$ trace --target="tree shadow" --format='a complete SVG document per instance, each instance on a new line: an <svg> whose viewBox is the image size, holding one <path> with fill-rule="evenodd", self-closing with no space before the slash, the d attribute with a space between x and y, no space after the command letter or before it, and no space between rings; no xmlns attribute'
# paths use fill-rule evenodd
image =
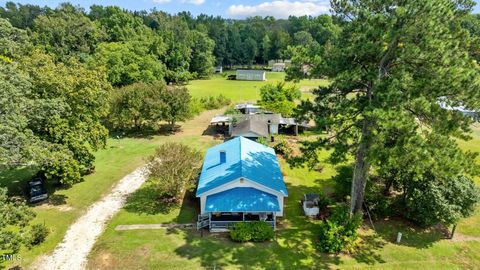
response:
<svg viewBox="0 0 480 270"><path fill-rule="evenodd" d="M147 183L141 187L133 193L129 195L126 201L124 208L126 211L139 214L144 214L153 215L161 213L162 214L166 214L179 205L172 203L168 203L160 200L156 191L153 185Z"/></svg>
<svg viewBox="0 0 480 270"><path fill-rule="evenodd" d="M311 242L306 240L313 235L308 230L298 229L288 229L276 232L276 239L271 241L260 243L236 243L231 241L226 233L217 234L205 233L201 233L192 230L188 231L184 234L184 239L186 243L175 250L175 254L188 259L200 259L202 267L206 269L220 269L230 267L234 265L244 269L333 269L340 264L340 257L327 255L316 252L312 247ZM167 233L178 233L178 229L173 229Z"/></svg>
<svg viewBox="0 0 480 270"><path fill-rule="evenodd" d="M116 139L126 138L147 139L152 139L156 136L169 136L181 131L181 126L179 125L172 126L168 124L162 124L155 128L147 128L147 127L139 129L133 129L121 131L113 131L110 133L110 137Z"/></svg>
<svg viewBox="0 0 480 270"><path fill-rule="evenodd" d="M423 249L431 247L435 243L446 238L443 231L435 227L427 228L422 228L403 219L399 218L387 218L376 222L375 226L377 234L385 241L399 245L413 247L419 249ZM399 232L402 233L401 243L396 243L397 236Z"/></svg>
<svg viewBox="0 0 480 270"><path fill-rule="evenodd" d="M69 198L65 195L61 194L53 194L51 195L50 195L48 200L46 201L50 204L55 206L62 205L66 204L67 203L66 199Z"/></svg>
<svg viewBox="0 0 480 270"><path fill-rule="evenodd" d="M192 223L196 222L197 216L199 214L200 204L198 199L196 198L194 193L190 191L186 191L184 195L180 209L179 215L173 220L174 222L179 224Z"/></svg>
<svg viewBox="0 0 480 270"><path fill-rule="evenodd" d="M350 254L356 261L360 263L364 263L368 265L374 265L378 263L383 263L387 262L380 256L379 252L384 246L386 243L379 235L375 234L365 234L360 236L361 242L358 247L356 247L355 251Z"/></svg>

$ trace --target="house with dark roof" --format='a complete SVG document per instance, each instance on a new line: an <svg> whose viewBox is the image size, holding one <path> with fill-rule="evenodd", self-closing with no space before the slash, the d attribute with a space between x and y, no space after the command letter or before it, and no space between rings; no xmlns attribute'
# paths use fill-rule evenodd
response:
<svg viewBox="0 0 480 270"><path fill-rule="evenodd" d="M225 231L237 222L265 221L275 229L276 217L283 216L284 199L288 194L274 149L242 137L237 137L228 141L213 147L207 150L199 180L196 195L200 200L200 214L198 219L197 228L203 228L207 227L212 231Z"/></svg>
<svg viewBox="0 0 480 270"><path fill-rule="evenodd" d="M298 135L299 129L308 128L308 123L299 123L293 118L288 118L282 117L280 114L266 113L261 114L250 114L242 115L237 119L236 123L232 123L231 128L229 129L231 137L241 136L252 139L256 139L260 137L267 137L282 133L293 134Z"/></svg>

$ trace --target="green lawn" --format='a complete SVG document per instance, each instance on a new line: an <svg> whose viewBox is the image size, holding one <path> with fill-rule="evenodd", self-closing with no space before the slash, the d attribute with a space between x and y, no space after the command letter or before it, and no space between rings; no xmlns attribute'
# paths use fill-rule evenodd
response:
<svg viewBox="0 0 480 270"><path fill-rule="evenodd" d="M274 241L268 243L242 244L233 243L221 235L207 235L203 237L195 231L181 230L114 231L115 226L122 224L155 223L181 223L194 222L198 211L197 200L188 194L181 206L170 209L153 201L155 195L146 184L130 198L126 206L111 221L90 254L89 267L93 269L197 269L201 268L242 269L322 269L326 268L359 269L446 269L476 268L480 259L480 242L473 242L441 240L436 233L419 230L395 221L384 221L377 224L378 234L374 236L367 229L363 234L363 246L357 254L337 256L329 256L316 252L314 245L318 223L304 218L298 201L304 192L330 192L335 168L326 164L321 172L289 168L282 159L281 164L290 195L285 206L285 216ZM92 203L108 192L118 180L144 163L144 159L161 143L172 140L186 143L202 151L213 145L221 142L203 134L212 116L224 110L206 112L183 125L181 132L172 136L158 135L146 138L109 139L107 148L96 153L96 171L82 182L68 189L54 191L52 203L32 207L37 214L35 222L45 223L51 232L45 243L30 250L22 248L20 265L27 268L37 256L51 252L61 240L67 229ZM258 99L258 91L261 85L283 79L284 73L267 73L267 82L228 81L219 75L209 80L195 80L188 86L194 97L211 96L222 94L235 101L254 101ZM17 190L23 179L27 179L31 173L28 169L0 173L0 185L7 186L13 191ZM457 232L470 236L480 237L480 211L474 216L460 222ZM480 152L480 130L475 128L473 141L460 143L462 148ZM312 95L305 90L319 84L326 85L326 80L300 81L305 98ZM393 244L397 231L405 233L402 245Z"/></svg>
<svg viewBox="0 0 480 270"><path fill-rule="evenodd" d="M208 111L186 123L179 134L171 135L159 135L146 138L133 138L109 139L106 148L96 152L95 173L86 176L84 181L66 189L55 190L50 197L50 203L33 206L32 209L37 215L32 223L44 223L49 229L50 233L45 242L31 249L22 248L20 254L22 258L20 265L28 266L40 255L51 252L62 239L67 229L87 208L110 190L117 181L140 166L145 163L145 158L153 152L156 146L167 141L175 141L182 142L197 148L206 147L213 144L213 139L209 136L200 136L214 114L221 111ZM8 186L12 193L17 193L24 184L24 181L31 177L31 173L28 168L0 173L0 186ZM2 265L0 261L0 269Z"/></svg>
<svg viewBox="0 0 480 270"><path fill-rule="evenodd" d="M259 89L264 85L270 83L275 83L284 80L285 76L285 73L273 72L267 72L267 81L244 81L228 80L223 76L218 74L207 80L197 80L191 81L189 85L187 86L190 91L192 96L199 98L201 97L216 96L221 94L235 102L242 101L255 101L259 99ZM303 90L309 88L313 88L320 85L326 85L328 80L303 80L298 83L298 86ZM309 93L304 92L304 98L307 98L311 96ZM229 74L232 72L227 72L223 74Z"/></svg>
<svg viewBox="0 0 480 270"><path fill-rule="evenodd" d="M89 268L96 269L213 269L290 269L465 269L474 269L480 260L480 242L454 242L443 239L439 233L421 229L397 220L376 221L377 235L373 234L371 229L363 228L361 246L356 253L348 255L330 256L317 252L314 247L316 240L315 233L318 229L318 222L306 219L302 214L299 202L302 195L307 192L331 192L331 179L336 169L326 163L321 172L298 168L292 169L282 159L280 161L289 193L285 208L285 216L281 221L274 241L266 243L252 243L240 244L231 242L225 234L201 235L195 230L164 229L156 230L114 231L115 226L122 224L185 222L194 222L198 206L192 195L186 197L182 206L165 212L161 205L147 206L147 210L132 209L128 206L115 216L95 246L89 258ZM472 230L477 227L478 223L459 225L459 231ZM403 242L399 245L394 242L398 231L403 232ZM323 152L321 157L326 157L327 153ZM135 195L133 201L138 197L143 198Z"/></svg>

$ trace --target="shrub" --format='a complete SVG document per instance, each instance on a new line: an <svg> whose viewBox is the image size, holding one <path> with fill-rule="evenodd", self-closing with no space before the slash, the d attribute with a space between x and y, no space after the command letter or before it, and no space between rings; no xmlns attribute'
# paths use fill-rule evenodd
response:
<svg viewBox="0 0 480 270"><path fill-rule="evenodd" d="M226 109L224 113L224 115L235 115L240 114L240 111L238 110L233 107L230 107Z"/></svg>
<svg viewBox="0 0 480 270"><path fill-rule="evenodd" d="M233 241L238 242L247 242L251 240L252 238L252 231L249 223L245 222L239 222L234 225L234 227L230 229L230 236Z"/></svg>
<svg viewBox="0 0 480 270"><path fill-rule="evenodd" d="M270 225L265 222L251 222L252 236L252 241L257 242L262 242L270 240L274 237L274 233L273 229Z"/></svg>
<svg viewBox="0 0 480 270"><path fill-rule="evenodd" d="M48 228L42 224L33 224L31 228L28 236L27 245L31 247L32 246L38 245L43 242L46 238L48 236L49 232Z"/></svg>
<svg viewBox="0 0 480 270"><path fill-rule="evenodd" d="M200 99L196 98L192 98L189 105L190 113L193 116L198 115L204 110L204 106L201 101Z"/></svg>
<svg viewBox="0 0 480 270"><path fill-rule="evenodd" d="M274 235L273 229L270 225L263 221L254 221L252 222L242 222L236 223L234 227L230 231L230 236L233 241L238 242L249 242L247 241L260 242L267 241L272 239Z"/></svg>
<svg viewBox="0 0 480 270"><path fill-rule="evenodd" d="M268 139L265 137L258 137L256 141L257 142L266 146L269 146Z"/></svg>
<svg viewBox="0 0 480 270"><path fill-rule="evenodd" d="M204 97L201 98L200 101L203 105L204 109L208 110L217 109L231 104L231 100L222 95L219 95L215 97L214 96Z"/></svg>
<svg viewBox="0 0 480 270"><path fill-rule="evenodd" d="M157 148L155 154L149 157L147 167L149 178L148 176L148 181L153 184L159 196L167 202L178 202L185 190L189 190L195 187L195 183L201 167L201 154L197 151L184 144L168 142L162 145Z"/></svg>
<svg viewBox="0 0 480 270"><path fill-rule="evenodd" d="M275 150L277 154L281 154L282 155L286 158L288 159L289 156L292 151L292 146L284 136L278 136L278 143L273 147Z"/></svg>
<svg viewBox="0 0 480 270"><path fill-rule="evenodd" d="M358 236L357 231L362 222L362 218L360 214L356 214L350 217L349 207L345 204L339 204L333 211L331 216L324 222L320 225L319 240L318 247L320 251L330 253L338 253L343 250L352 248L353 247Z"/></svg>

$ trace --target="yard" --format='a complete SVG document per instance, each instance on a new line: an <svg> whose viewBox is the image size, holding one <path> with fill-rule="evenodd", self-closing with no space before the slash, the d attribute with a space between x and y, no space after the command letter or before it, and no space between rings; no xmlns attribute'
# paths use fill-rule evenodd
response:
<svg viewBox="0 0 480 270"><path fill-rule="evenodd" d="M193 81L187 86L190 91L192 96L199 98L209 96L216 96L221 94L235 102L242 101L255 101L259 99L259 89L264 85L270 83L274 83L281 81L285 78L285 73L273 72L267 72L266 76L267 80L265 81L245 81L227 80L225 76L233 73L230 71L222 74L224 75L217 74L208 80L197 80ZM324 85L328 84L328 80L301 80L298 84L304 95L304 97L310 97L311 95L308 90L320 85Z"/></svg>
<svg viewBox="0 0 480 270"><path fill-rule="evenodd" d="M480 213L460 223L457 230L459 238L455 240L443 240L438 233L423 230L398 221L384 220L375 222L377 230L376 236L367 226L362 230L362 247L357 254L328 256L315 251L317 222L308 220L302 216L299 200L305 192L330 192L335 169L327 163L321 172L298 168L293 170L281 159L281 165L290 195L285 208L286 214L273 242L258 244L240 244L231 242L225 235L201 235L195 230L166 229L152 230L115 231L116 225L166 223L192 223L196 221L198 204L191 194L186 195L181 206L169 209L154 202L155 195L147 184L129 198L127 204L110 222L89 256L89 268L94 269L299 269L339 268L344 269L402 269L406 268L421 269L447 269L476 268L480 259ZM62 239L67 229L91 204L109 191L114 183L144 163L144 158L152 153L157 145L172 140L186 143L202 151L213 145L221 142L204 133L212 116L224 110L207 111L182 125L181 131L173 136L169 134L129 138L111 138L106 149L96 152L96 171L82 182L68 189L56 190L49 204L38 205L33 208L37 215L36 222L46 224L51 232L45 243L30 250L22 249L20 265L29 267L39 255L51 252ZM258 99L258 90L263 84L282 80L284 75L280 73L267 73L267 82L228 81L218 74L210 80L193 81L188 87L194 97L213 96L222 94L234 101L253 101ZM27 169L0 174L0 185L6 185L12 178L19 179L30 177ZM475 128L474 140L460 145L465 149L480 151L480 128ZM300 81L300 87L305 90L315 85L328 83L323 80L310 81ZM405 233L401 245L393 243L398 230ZM10 190L15 190L18 183L13 183ZM311 95L306 91L305 96Z"/></svg>
<svg viewBox="0 0 480 270"><path fill-rule="evenodd" d="M174 209L165 209L160 205L152 204L153 194L149 191L148 186L143 188L132 197L127 205L111 222L90 255L89 267L93 269L226 269L387 269L475 269L480 259L480 233L478 229L478 215L462 222L459 226L457 240L445 240L441 234L434 231L424 230L397 220L380 220L375 222L377 235L366 225L362 230L362 238L361 247L357 253L348 255L330 256L319 253L315 249L317 222L305 219L302 215L299 200L305 192L329 192L335 169L327 164L321 173L304 169L292 169L281 159L282 168L290 195L286 204L286 215L281 224L275 240L269 243L254 243L240 244L231 242L224 234L208 234L202 235L195 230L166 229L152 230L115 231L116 225L162 223L190 223L196 220L197 203L191 194L186 196L181 206ZM402 244L395 244L396 233L400 231L404 234ZM478 142L479 136L472 143Z"/></svg>

